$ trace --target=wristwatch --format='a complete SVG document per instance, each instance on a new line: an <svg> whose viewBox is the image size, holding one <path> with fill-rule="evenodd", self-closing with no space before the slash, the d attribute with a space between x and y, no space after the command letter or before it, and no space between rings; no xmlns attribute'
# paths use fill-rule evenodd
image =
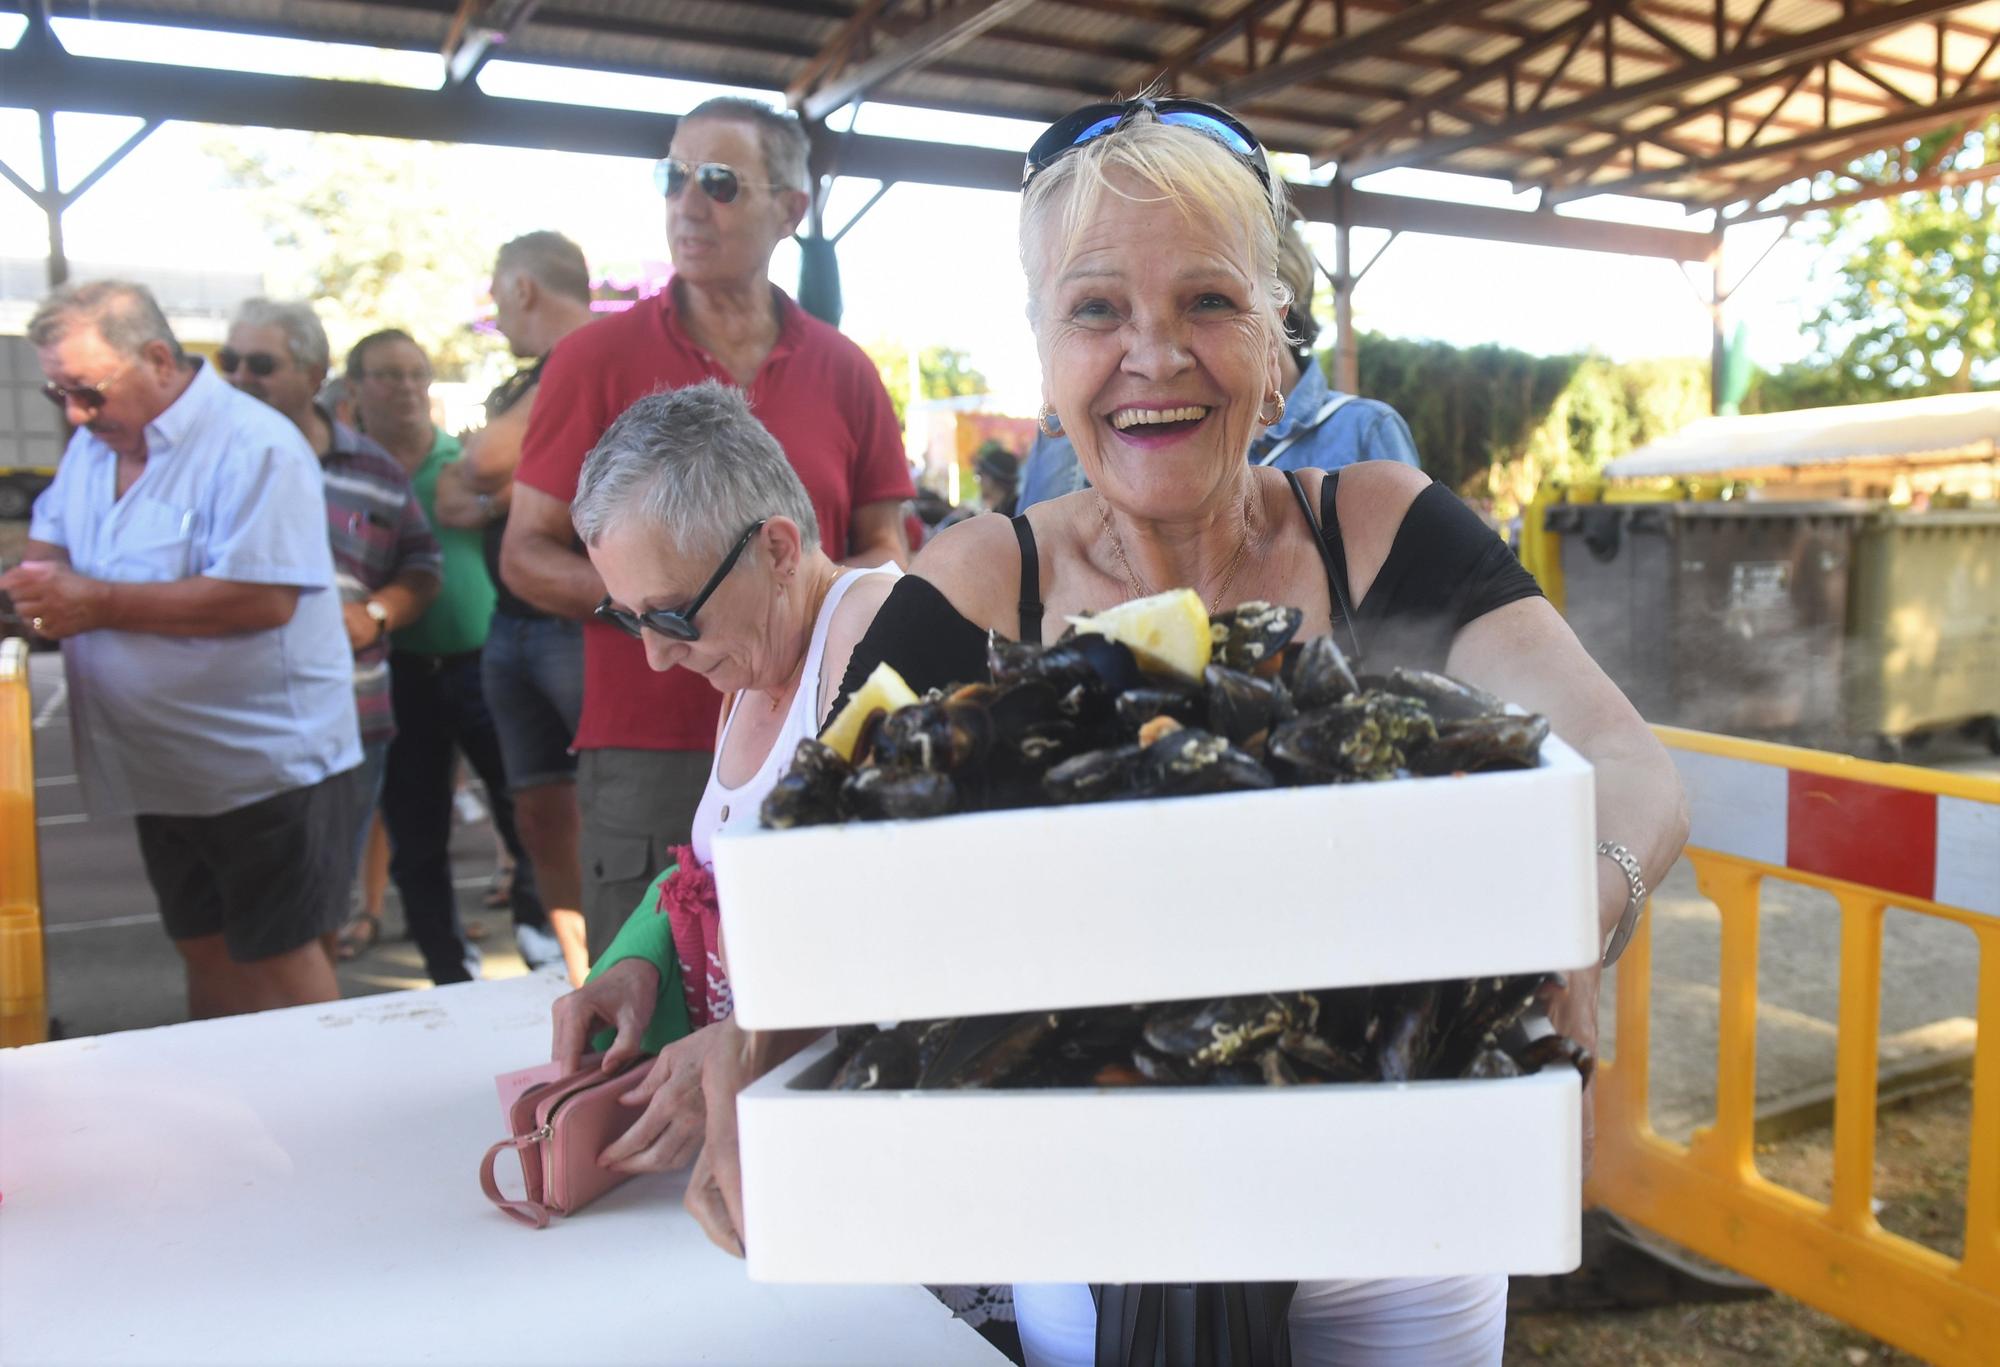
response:
<svg viewBox="0 0 2000 1367"><path fill-rule="evenodd" d="M1648 895L1648 890L1638 860L1625 845L1605 840L1597 845L1596 852L1614 862L1625 876L1628 887L1628 897L1619 919L1607 938L1601 962L1604 967L1611 967L1622 954L1637 924Z"/></svg>
<svg viewBox="0 0 2000 1367"><path fill-rule="evenodd" d="M371 598L363 604L365 613L376 623L377 629L375 643L379 644L387 635L389 628L389 610L381 601Z"/></svg>

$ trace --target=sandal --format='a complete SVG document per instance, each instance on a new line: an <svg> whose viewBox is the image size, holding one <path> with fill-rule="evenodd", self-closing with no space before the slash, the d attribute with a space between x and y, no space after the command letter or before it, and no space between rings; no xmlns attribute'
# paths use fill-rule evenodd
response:
<svg viewBox="0 0 2000 1367"><path fill-rule="evenodd" d="M352 961L376 946L382 937L381 917L363 912L356 914L340 932L338 938L337 959L342 962Z"/></svg>
<svg viewBox="0 0 2000 1367"><path fill-rule="evenodd" d="M509 867L501 866L495 868L483 897L483 907L493 910L505 909L510 905L512 894L513 870Z"/></svg>

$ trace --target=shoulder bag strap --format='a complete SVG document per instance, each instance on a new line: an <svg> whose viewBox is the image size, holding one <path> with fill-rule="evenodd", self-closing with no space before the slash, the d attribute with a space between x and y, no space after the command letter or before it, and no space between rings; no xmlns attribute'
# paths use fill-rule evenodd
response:
<svg viewBox="0 0 2000 1367"><path fill-rule="evenodd" d="M1317 430L1336 412L1359 396L1351 394L1338 394L1329 398L1309 421L1298 426L1255 463L1261 466L1271 466L1299 440Z"/></svg>

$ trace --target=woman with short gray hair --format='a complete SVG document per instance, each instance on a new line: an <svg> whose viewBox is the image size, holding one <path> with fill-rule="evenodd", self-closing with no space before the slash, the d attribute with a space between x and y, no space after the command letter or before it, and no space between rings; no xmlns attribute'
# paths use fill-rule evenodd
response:
<svg viewBox="0 0 2000 1367"><path fill-rule="evenodd" d="M691 1161L703 1138L702 1064L710 1050L736 1041L710 865L710 840L731 821L752 821L801 741L819 733L851 654L900 572L895 566L845 569L825 555L809 497L778 444L753 416L741 390L708 381L638 400L613 424L584 461L572 507L573 524L608 592L596 615L643 641L651 668L697 672L725 695L712 769L692 825L691 845L679 849L582 987L554 1003L554 1055L573 1071L597 1025L616 1027L603 1067L611 1073L645 1052L660 1055L627 1099L647 1110L600 1160L621 1172L671 1170Z"/></svg>

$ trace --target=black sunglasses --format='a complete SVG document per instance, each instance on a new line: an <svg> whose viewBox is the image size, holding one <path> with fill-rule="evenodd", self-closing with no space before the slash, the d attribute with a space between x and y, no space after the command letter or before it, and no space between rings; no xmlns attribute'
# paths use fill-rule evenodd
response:
<svg viewBox="0 0 2000 1367"><path fill-rule="evenodd" d="M73 400L82 411L94 414L100 412L108 401L106 392L133 364L129 362L111 376L93 385L64 386L45 380L40 391L59 409L66 411L69 403Z"/></svg>
<svg viewBox="0 0 2000 1367"><path fill-rule="evenodd" d="M734 202L745 184L757 184L766 189L783 188L762 183L745 181L736 169L726 164L710 162L696 164L670 157L659 160L654 166L653 175L656 188L665 197L671 199L680 195L692 179L707 197L717 203L725 204Z"/></svg>
<svg viewBox="0 0 2000 1367"><path fill-rule="evenodd" d="M264 352L240 353L231 348L225 347L218 351L216 359L217 368L225 374L234 374L241 365L252 375L261 378L271 376L279 366L279 358L273 354Z"/></svg>
<svg viewBox="0 0 2000 1367"><path fill-rule="evenodd" d="M754 536L766 523L767 519L759 519L745 531L685 609L648 609L635 613L616 607L608 594L594 610L595 617L618 627L634 638L642 638L644 628L649 628L662 635L681 642L692 642L700 639L700 630L692 620L730 571Z"/></svg>
<svg viewBox="0 0 2000 1367"><path fill-rule="evenodd" d="M1193 129L1220 142L1252 168L1268 194L1271 182L1261 143L1247 126L1221 107L1191 98L1170 97L1155 99L1146 98L1084 106L1050 125L1029 149L1021 183L1024 189L1040 172L1069 152L1126 125L1141 110L1150 111L1160 123Z"/></svg>

